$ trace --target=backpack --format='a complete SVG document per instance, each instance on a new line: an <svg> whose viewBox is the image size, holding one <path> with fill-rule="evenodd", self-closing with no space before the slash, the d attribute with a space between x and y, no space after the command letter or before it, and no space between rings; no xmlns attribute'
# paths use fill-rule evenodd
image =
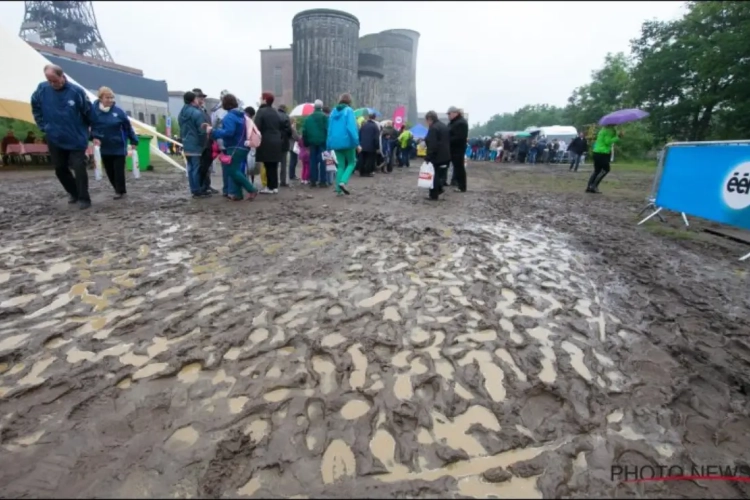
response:
<svg viewBox="0 0 750 500"><path fill-rule="evenodd" d="M247 144L245 144L251 148L256 149L261 145L261 141L262 137L260 132L252 120L245 116L246 124Z"/></svg>

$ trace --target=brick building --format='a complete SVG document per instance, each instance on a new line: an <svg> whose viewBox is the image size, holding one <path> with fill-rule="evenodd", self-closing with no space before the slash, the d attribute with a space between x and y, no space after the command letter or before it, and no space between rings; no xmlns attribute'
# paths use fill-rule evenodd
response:
<svg viewBox="0 0 750 500"><path fill-rule="evenodd" d="M284 104L291 109L294 105L294 98L293 91L294 87L293 56L292 48L276 49L270 47L261 51L261 77L262 91L271 91L275 96L275 101L274 106ZM251 98L253 103L259 96Z"/></svg>

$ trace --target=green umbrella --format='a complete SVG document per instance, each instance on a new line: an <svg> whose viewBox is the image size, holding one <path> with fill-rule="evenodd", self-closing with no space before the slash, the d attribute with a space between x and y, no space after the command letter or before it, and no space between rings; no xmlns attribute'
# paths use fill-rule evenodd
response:
<svg viewBox="0 0 750 500"><path fill-rule="evenodd" d="M354 115L358 118L362 116L368 116L371 114L381 115L380 114L376 109L370 108L364 107L366 108L360 108L354 111Z"/></svg>
<svg viewBox="0 0 750 500"><path fill-rule="evenodd" d="M532 135L528 132L520 132L514 135L517 137L524 138L532 137L530 136Z"/></svg>

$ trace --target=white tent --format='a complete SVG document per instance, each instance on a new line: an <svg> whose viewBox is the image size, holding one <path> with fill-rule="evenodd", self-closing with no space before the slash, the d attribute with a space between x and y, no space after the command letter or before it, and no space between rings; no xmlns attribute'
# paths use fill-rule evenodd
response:
<svg viewBox="0 0 750 500"><path fill-rule="evenodd" d="M565 140L574 138L579 134L576 128L572 126L566 126L552 125L554 126L539 127L539 133L540 137L545 137L549 139L565 139Z"/></svg>
<svg viewBox="0 0 750 500"><path fill-rule="evenodd" d="M4 28L0 28L0 44L4 69L0 81L0 116L34 123L30 102L31 95L44 78L43 73L43 67L51 62L39 53L19 37L8 33ZM176 141L157 132L155 128L131 118L131 122L137 133L152 136L151 151L178 169L185 171L184 167L159 150L157 144L157 137L179 145ZM86 89L89 98L93 101L97 98ZM69 81L78 84L73 79L67 76Z"/></svg>

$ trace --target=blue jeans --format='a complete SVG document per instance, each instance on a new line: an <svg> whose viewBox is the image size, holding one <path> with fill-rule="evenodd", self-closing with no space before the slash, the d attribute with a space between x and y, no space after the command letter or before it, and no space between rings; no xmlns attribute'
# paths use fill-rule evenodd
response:
<svg viewBox="0 0 750 500"><path fill-rule="evenodd" d="M571 152L571 157L570 170L574 170L577 171L580 164L581 159L581 155Z"/></svg>
<svg viewBox="0 0 750 500"><path fill-rule="evenodd" d="M402 166L409 167L410 165L410 149L408 148L404 148L406 149L401 149L400 153L400 162L399 162Z"/></svg>
<svg viewBox="0 0 750 500"><path fill-rule="evenodd" d="M387 139L383 139L382 144L383 142L383 151L381 152L385 160L387 165L390 165L391 157L391 145L389 140Z"/></svg>
<svg viewBox="0 0 750 500"><path fill-rule="evenodd" d="M193 195L200 195L203 191L201 184L200 172L201 156L186 156L188 178L190 190Z"/></svg>
<svg viewBox="0 0 750 500"><path fill-rule="evenodd" d="M530 164L534 164L536 163L537 151L536 149L531 149L528 154L527 162Z"/></svg>
<svg viewBox="0 0 750 500"><path fill-rule="evenodd" d="M326 183L327 179L325 164L322 159L322 153L325 151L324 146L309 146L310 160L310 182L313 184L322 183Z"/></svg>

